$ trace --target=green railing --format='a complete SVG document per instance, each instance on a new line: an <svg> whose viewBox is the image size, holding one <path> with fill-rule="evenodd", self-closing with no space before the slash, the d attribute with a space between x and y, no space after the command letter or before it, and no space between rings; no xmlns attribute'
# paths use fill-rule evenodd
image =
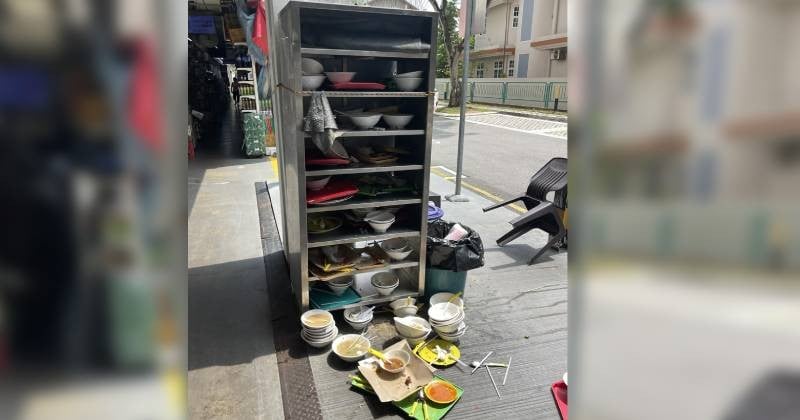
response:
<svg viewBox="0 0 800 420"><path fill-rule="evenodd" d="M469 102L519 105L550 109L554 108L558 99L558 109L563 110L567 109L568 98L567 93L567 82L539 82L509 81L505 82L495 81L468 81L467 94L469 98ZM450 81L437 81L435 86L440 95L440 100L448 100L450 93Z"/></svg>

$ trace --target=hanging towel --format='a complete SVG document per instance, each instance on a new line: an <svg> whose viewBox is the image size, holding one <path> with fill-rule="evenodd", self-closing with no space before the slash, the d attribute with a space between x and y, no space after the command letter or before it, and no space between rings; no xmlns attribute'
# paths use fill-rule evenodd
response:
<svg viewBox="0 0 800 420"><path fill-rule="evenodd" d="M340 135L337 131L338 127L326 96L324 92L313 92L312 95L308 113L304 118L304 131L311 133L312 141L326 157L348 159L349 157L346 151L342 145L337 143L336 138Z"/></svg>

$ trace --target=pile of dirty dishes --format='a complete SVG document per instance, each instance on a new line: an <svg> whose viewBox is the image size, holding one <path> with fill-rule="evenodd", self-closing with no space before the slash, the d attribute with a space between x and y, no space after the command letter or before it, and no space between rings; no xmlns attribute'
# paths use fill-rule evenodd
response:
<svg viewBox="0 0 800 420"><path fill-rule="evenodd" d="M338 334L338 329L335 324L332 314L328 311L315 309L304 312L301 317L301 321L303 328L301 332L301 338L308 344L314 347L320 348L325 347L332 343Z"/></svg>
<svg viewBox="0 0 800 420"><path fill-rule="evenodd" d="M304 91L310 91L318 89L326 79L326 76L322 74L324 69L322 64L313 59L307 58L302 58L302 77L301 86Z"/></svg>
<svg viewBox="0 0 800 420"><path fill-rule="evenodd" d="M464 322L464 313L463 308L453 303L447 302L442 302L431 305L428 311L429 320L433 329L442 339L452 342L456 341L466 332L466 325Z"/></svg>
<svg viewBox="0 0 800 420"><path fill-rule="evenodd" d="M374 307L369 308L361 307L346 308L343 314L346 322L355 330L360 331L367 327L367 325L373 320L373 311Z"/></svg>
<svg viewBox="0 0 800 420"><path fill-rule="evenodd" d="M412 248L407 239L403 238L395 238L380 242L380 248L392 259L398 261L404 260L412 252Z"/></svg>
<svg viewBox="0 0 800 420"><path fill-rule="evenodd" d="M394 320L398 335L407 340L410 346L413 347L424 341L430 333L432 329L430 324L423 318L415 316L407 316L405 317L395 317Z"/></svg>
<svg viewBox="0 0 800 420"><path fill-rule="evenodd" d="M399 279L394 273L390 272L381 272L372 276L371 281L372 286L376 289L379 294L383 296L388 296L398 287L399 283Z"/></svg>
<svg viewBox="0 0 800 420"><path fill-rule="evenodd" d="M414 71L410 72L398 74L393 78L397 86L398 90L403 91L413 91L417 89L421 84L423 80L422 76L423 72L421 71Z"/></svg>
<svg viewBox="0 0 800 420"><path fill-rule="evenodd" d="M394 301L390 303L390 307L391 307L395 316L400 317L416 315L418 308L416 305L416 299L411 297L406 297Z"/></svg>

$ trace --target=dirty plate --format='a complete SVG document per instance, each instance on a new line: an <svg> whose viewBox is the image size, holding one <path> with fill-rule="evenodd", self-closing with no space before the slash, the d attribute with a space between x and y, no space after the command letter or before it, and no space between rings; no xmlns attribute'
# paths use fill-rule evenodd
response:
<svg viewBox="0 0 800 420"><path fill-rule="evenodd" d="M440 339L433 339L435 340L421 343L415 347L414 352L416 354L423 360L428 363L437 366L449 366L456 363L455 357L460 359L460 350L450 342ZM437 345L446 351L449 351L455 358L448 356L442 360L437 360L437 354L436 347Z"/></svg>
<svg viewBox="0 0 800 420"><path fill-rule="evenodd" d="M309 234L321 234L330 232L335 230L342 226L343 223L341 218L331 216L313 217L313 216L308 218L307 225Z"/></svg>

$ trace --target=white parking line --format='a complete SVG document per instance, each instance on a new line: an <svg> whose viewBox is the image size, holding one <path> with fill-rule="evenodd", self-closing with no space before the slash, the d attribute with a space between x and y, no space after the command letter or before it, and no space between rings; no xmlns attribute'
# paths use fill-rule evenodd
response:
<svg viewBox="0 0 800 420"><path fill-rule="evenodd" d="M554 121L523 117L513 116L502 114L483 114L479 115L470 115L466 117L466 121L470 123L483 125L515 131L530 134L534 134L563 139L567 139L567 124ZM443 117L453 120L458 120L458 117Z"/></svg>

